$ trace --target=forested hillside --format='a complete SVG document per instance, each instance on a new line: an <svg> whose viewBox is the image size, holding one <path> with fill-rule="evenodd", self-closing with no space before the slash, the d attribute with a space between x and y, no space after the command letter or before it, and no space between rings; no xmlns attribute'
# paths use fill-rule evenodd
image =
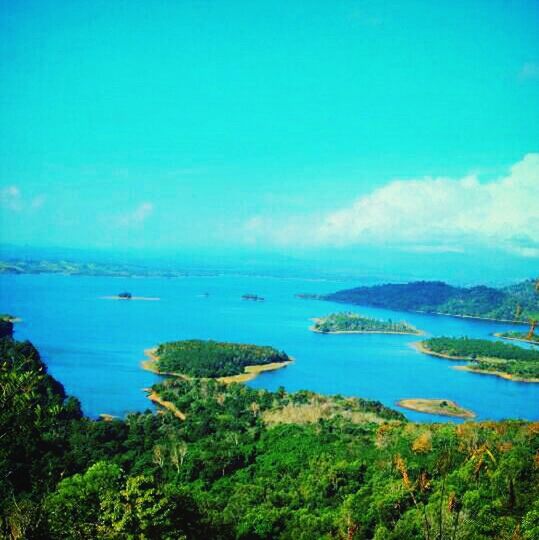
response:
<svg viewBox="0 0 539 540"><path fill-rule="evenodd" d="M130 414L124 420L94 421L82 417L77 399L67 397L61 385L48 375L37 351L29 344L3 339L0 343L0 537L19 539L83 539L274 538L311 540L317 538L397 540L418 539L536 539L539 531L539 424L517 421L450 424L414 424L379 403L339 397L330 398L307 392L292 393L255 390L239 384L224 385L214 381L189 381L173 378L153 388L187 415L182 422L170 412Z"/></svg>
<svg viewBox="0 0 539 540"><path fill-rule="evenodd" d="M536 280L529 280L521 283L500 289L483 286L477 286L468 288L456 287L437 281L421 281L404 284L389 284L359 287L340 291L319 297L321 299L350 304L369 305L396 310L417 311L455 315L525 322L539 314L539 297L536 293Z"/></svg>

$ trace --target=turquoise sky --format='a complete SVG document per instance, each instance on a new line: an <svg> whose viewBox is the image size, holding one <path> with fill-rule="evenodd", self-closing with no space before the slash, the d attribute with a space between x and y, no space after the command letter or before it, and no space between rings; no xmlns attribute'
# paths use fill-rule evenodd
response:
<svg viewBox="0 0 539 540"><path fill-rule="evenodd" d="M100 247L166 248L244 246L284 249L385 244L390 249L437 250L443 230L415 245L409 236L372 237L368 225L347 214L343 227L357 227L357 235L318 231L307 243L313 226L348 208L360 198L375 195L395 179L449 178L455 181L475 173L481 187L499 181L528 154L539 151L539 2L475 1L420 2L306 1L87 2L10 0L0 2L0 242L12 244ZM505 239L496 223L485 233L479 224L461 227L462 239L452 230L448 251L501 241L514 256L536 257L539 252L528 233L539 221L528 198L527 219ZM535 161L528 160L520 186L537 178ZM382 191L378 212L371 223L375 228L387 207ZM477 188L473 193L480 202L491 194ZM521 198L513 204L515 214L526 201ZM425 212L411 207L404 215Z"/></svg>

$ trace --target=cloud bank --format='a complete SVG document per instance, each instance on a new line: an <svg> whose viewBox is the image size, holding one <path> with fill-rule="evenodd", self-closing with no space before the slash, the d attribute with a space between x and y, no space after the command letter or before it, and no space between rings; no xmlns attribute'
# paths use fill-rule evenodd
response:
<svg viewBox="0 0 539 540"><path fill-rule="evenodd" d="M121 227L131 227L141 225L153 214L154 209L154 205L150 202L142 202L134 209L130 211L117 216L115 220L116 224Z"/></svg>
<svg viewBox="0 0 539 540"><path fill-rule="evenodd" d="M326 246L385 245L420 252L464 251L475 246L500 248L527 257L539 257L539 152L526 156L510 168L509 174L493 181L481 182L475 174L458 179L429 177L407 180L396 180L356 200L350 205L320 217L294 218L283 224L261 216L252 217L244 226L245 238L251 242L262 240L283 245Z"/></svg>
<svg viewBox="0 0 539 540"><path fill-rule="evenodd" d="M7 209L14 212L20 212L28 210L35 210L43 206L45 199L44 195L39 195L32 198L24 197L19 187L15 185L12 185L0 188L0 207Z"/></svg>

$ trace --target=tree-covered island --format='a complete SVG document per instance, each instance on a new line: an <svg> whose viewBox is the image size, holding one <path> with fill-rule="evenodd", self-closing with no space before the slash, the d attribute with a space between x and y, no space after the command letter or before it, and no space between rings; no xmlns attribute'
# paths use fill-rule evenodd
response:
<svg viewBox="0 0 539 540"><path fill-rule="evenodd" d="M225 382L242 381L246 380L245 375L254 375L259 372L283 367L291 363L291 358L283 352L272 347L247 344L220 342L209 340L185 340L161 344L151 352L153 362L149 367L162 374L174 374L194 378L235 378Z"/></svg>
<svg viewBox="0 0 539 540"><path fill-rule="evenodd" d="M472 339L465 337L435 337L418 343L417 347L420 352L453 360L469 360L469 365L457 367L476 373L495 375L512 381L529 382L539 382L539 350L527 349L510 344L482 339Z"/></svg>
<svg viewBox="0 0 539 540"><path fill-rule="evenodd" d="M372 333L403 334L419 335L423 333L413 326L403 321L397 322L390 320L383 320L364 316L356 313L348 312L334 313L327 316L313 319L314 323L309 330L319 333L330 334L340 334L351 333L349 334Z"/></svg>

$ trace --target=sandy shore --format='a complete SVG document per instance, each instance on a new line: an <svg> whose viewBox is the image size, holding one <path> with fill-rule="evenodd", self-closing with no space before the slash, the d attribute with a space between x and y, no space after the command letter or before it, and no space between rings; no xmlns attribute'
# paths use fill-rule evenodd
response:
<svg viewBox="0 0 539 540"><path fill-rule="evenodd" d="M424 346L424 342L420 341L421 342L416 342L409 344L419 352L425 354L432 356L438 357L454 361L468 361L471 359L467 357L462 357L452 356L445 354L432 351Z"/></svg>
<svg viewBox="0 0 539 540"><path fill-rule="evenodd" d="M539 378L523 378L518 376L503 372L486 370L478 368L472 367L474 366L453 366L453 370L454 369L461 371L465 371L482 375L486 375L495 376L511 381L515 382L530 383L539 383Z"/></svg>
<svg viewBox="0 0 539 540"><path fill-rule="evenodd" d="M277 370L285 367L293 362L293 358L289 361L283 362L278 362L262 365L246 366L243 373L236 375L216 378L217 381L227 384L234 383L243 383L253 379L263 372ZM158 360L158 356L156 354L156 348L146 349L144 352L148 359L141 362L141 367L146 370L159 375L180 377L189 381L194 378L178 372L162 372L158 371L156 364Z"/></svg>
<svg viewBox="0 0 539 540"><path fill-rule="evenodd" d="M100 297L100 299L108 300L129 301L158 301L161 299L158 297L146 297L134 296L130 298L121 297L117 296L102 296L104 297Z"/></svg>
<svg viewBox="0 0 539 540"><path fill-rule="evenodd" d="M324 332L315 328L316 327L312 326L308 329L313 332L326 335L349 334L382 334L405 335L414 335L416 336L425 335L425 332L420 331L416 332L408 332L386 331L382 330L368 331L359 331L361 330L353 331L336 331Z"/></svg>
<svg viewBox="0 0 539 540"><path fill-rule="evenodd" d="M172 412L176 417L182 420L186 420L186 415L175 406L172 402L164 400L155 392L150 389L146 388L147 389L143 389L148 392L148 399L157 404Z"/></svg>
<svg viewBox="0 0 539 540"><path fill-rule="evenodd" d="M493 336L498 337L505 340L517 341L526 343L531 344L539 345L539 340L530 340L523 338L505 336L501 333L494 333Z"/></svg>
<svg viewBox="0 0 539 540"><path fill-rule="evenodd" d="M455 401L444 399L434 399L415 398L411 399L401 399L395 404L406 409L424 413L461 418L473 418L476 416L474 412L459 406ZM443 402L447 403L446 407L440 406ZM449 407L454 410L446 409Z"/></svg>
<svg viewBox="0 0 539 540"><path fill-rule="evenodd" d="M99 415L99 418L103 421L110 422L118 418L117 416L111 415L107 413L103 413Z"/></svg>
<svg viewBox="0 0 539 540"><path fill-rule="evenodd" d="M257 377L261 373L268 371L272 371L286 367L294 361L292 360L284 362L277 362L268 364L251 366L245 366L244 373L232 376L223 377L217 378L218 381L226 384L235 383L244 383Z"/></svg>
<svg viewBox="0 0 539 540"><path fill-rule="evenodd" d="M172 376L182 378L189 381L192 377L178 372L163 372L158 370L156 365L158 360L158 356L156 354L156 347L151 349L147 349L143 352L149 359L141 361L141 367L146 370L158 375L167 376Z"/></svg>
<svg viewBox="0 0 539 540"><path fill-rule="evenodd" d="M484 375L496 376L513 382L534 383L539 383L539 378L523 378L511 374L498 371L493 371L477 368L472 365L466 365L464 366L453 366L453 369ZM422 353L454 361L467 361L471 363L472 359L468 357L463 357L451 356L441 353L434 352L424 347L423 342L416 342L411 344L416 350ZM489 358L477 358L476 361L489 360Z"/></svg>

